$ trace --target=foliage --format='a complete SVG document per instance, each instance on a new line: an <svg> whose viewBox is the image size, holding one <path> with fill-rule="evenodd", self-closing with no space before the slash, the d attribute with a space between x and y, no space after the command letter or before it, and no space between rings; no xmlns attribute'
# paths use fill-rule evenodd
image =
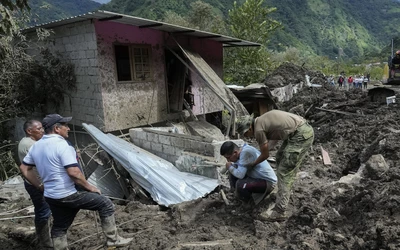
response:
<svg viewBox="0 0 400 250"><path fill-rule="evenodd" d="M274 8L269 8L263 5L263 0L247 0L243 5L239 6L235 3L233 9L229 11L229 27L232 35L237 38L246 39L255 42L260 43L262 46L258 48L236 48L226 49L224 64L225 81L243 85L261 81L265 76L270 67L269 60L270 55L266 48L269 38L274 31L280 27L280 23L270 18L270 14L277 10Z"/></svg>
<svg viewBox="0 0 400 250"><path fill-rule="evenodd" d="M167 11L170 11L179 14L177 15L185 16L189 13L192 3L198 0L165 0L161 1L147 0L139 0L135 1L127 0L114 0L106 4L101 6L100 9L121 13L128 14L140 17L147 18L154 20L161 20L165 19L165 15ZM234 0L203 0L203 2L208 4L213 7L213 12L217 13L221 13L225 17L227 14L228 10L233 8ZM241 3L245 0L237 0Z"/></svg>
<svg viewBox="0 0 400 250"><path fill-rule="evenodd" d="M211 5L208 4L201 1L198 1L191 3L189 11L186 16L182 16L172 11L166 11L163 21L169 23L201 30L217 33L226 33L225 23L221 16L215 13Z"/></svg>
<svg viewBox="0 0 400 250"><path fill-rule="evenodd" d="M190 4L190 11L188 17L188 22L196 28L196 29L210 31L216 33L226 33L224 21L221 16L213 12L213 7L209 4L201 1L197 1Z"/></svg>
<svg viewBox="0 0 400 250"><path fill-rule="evenodd" d="M40 57L34 58L25 52L29 49L41 49L32 47L32 42L29 43L24 36L15 32L12 36L4 36L0 37L0 163L0 179L6 178L18 172L14 161L12 161L11 152L15 150L17 144L10 141L9 134L8 121L17 117L29 115L36 111L44 111L43 107L52 103L56 108L64 99L64 95L75 88L76 81L72 64L64 60L55 54L46 49L42 49ZM39 40L43 39L42 35L46 32L38 31Z"/></svg>
<svg viewBox="0 0 400 250"><path fill-rule="evenodd" d="M18 26L17 27L17 22L13 14L13 13L17 12L21 13L25 11L29 11L30 9L28 5L28 0L0 0L0 34L4 34L8 35L13 33L13 32L17 30Z"/></svg>
<svg viewBox="0 0 400 250"><path fill-rule="evenodd" d="M185 27L189 27L190 25L190 24L186 18L172 11L168 10L167 12L166 10L163 21L167 23L173 24Z"/></svg>
<svg viewBox="0 0 400 250"><path fill-rule="evenodd" d="M29 0L29 4L31 8L31 14L27 25L34 25L53 21L83 14L93 11L97 10L101 5L99 3L89 0Z"/></svg>
<svg viewBox="0 0 400 250"><path fill-rule="evenodd" d="M355 1L329 0L309 0L297 1L294 5L292 0L265 0L266 5L276 7L276 11L269 16L282 23L284 29L278 30L268 39L272 40L268 45L269 50L285 51L286 47L293 47L310 52L316 55L327 56L332 59L339 56L339 47L343 50L342 58L346 60L351 59L361 62L365 56L369 57L378 53L382 47L389 43L391 38L398 35L400 2L391 0L359 0ZM163 20L167 9L181 16L186 16L189 11L190 5L196 0L165 0L161 1L145 0L136 1L122 0L114 0L100 8L104 9L157 20ZM222 13L223 17L228 17L228 10L233 9L235 0L202 0L214 7L214 13ZM239 0L236 4L241 5L245 0Z"/></svg>
<svg viewBox="0 0 400 250"><path fill-rule="evenodd" d="M76 77L74 71L74 65L63 59L60 54L51 52L49 49L43 48L40 53L41 57L33 62L30 68L29 77L25 79L24 83L25 83L24 87L28 87L34 95L29 98L33 105L38 105L37 107L41 109L42 113L47 113L46 107L52 105L58 113L58 109L64 102L64 95L69 95L68 92L76 90Z"/></svg>

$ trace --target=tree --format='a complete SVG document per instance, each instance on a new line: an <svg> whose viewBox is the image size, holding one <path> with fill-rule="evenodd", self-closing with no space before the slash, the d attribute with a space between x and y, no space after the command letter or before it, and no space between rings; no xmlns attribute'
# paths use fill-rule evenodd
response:
<svg viewBox="0 0 400 250"><path fill-rule="evenodd" d="M196 1L190 4L191 8L188 16L188 20L192 27L200 30L204 30L216 33L224 33L226 32L224 20L222 19L221 15L214 13L213 8L210 4L200 1Z"/></svg>
<svg viewBox="0 0 400 250"><path fill-rule="evenodd" d="M269 8L264 5L263 0L247 0L244 4L239 7L235 1L233 9L229 11L229 27L232 35L237 38L249 40L261 44L261 46L257 48L231 48L225 50L224 68L225 72L225 81L241 85L247 85L251 83L261 81L270 67L269 53L266 47L273 32L282 26L280 23L270 18L269 19L270 14L276 11L276 8Z"/></svg>
<svg viewBox="0 0 400 250"><path fill-rule="evenodd" d="M13 33L18 27L16 21L14 12L23 12L27 10L28 10L29 12L30 8L28 4L28 0L0 0L0 34L4 34L9 35Z"/></svg>
<svg viewBox="0 0 400 250"><path fill-rule="evenodd" d="M221 15L216 14L210 4L200 1L196 1L191 3L189 12L187 16L182 16L172 11L166 11L164 15L163 21L169 23L201 30L217 33L226 33L225 23Z"/></svg>
<svg viewBox="0 0 400 250"><path fill-rule="evenodd" d="M0 180L3 180L18 173L18 169L11 153L18 144L9 138L9 133L10 129L6 122L17 117L31 116L34 112L43 112L43 108L50 104L57 108L64 100L64 96L68 95L68 91L75 89L76 79L74 72L74 66L69 62L62 59L59 55L52 53L46 49L36 48L41 51L40 57L33 57L25 52L32 47L32 43L27 42L23 35L17 33L12 36L0 36ZM44 32L37 32L40 40Z"/></svg>
<svg viewBox="0 0 400 250"><path fill-rule="evenodd" d="M172 11L169 10L165 12L163 20L164 22L181 26L185 27L189 27L190 25L187 19L176 13Z"/></svg>

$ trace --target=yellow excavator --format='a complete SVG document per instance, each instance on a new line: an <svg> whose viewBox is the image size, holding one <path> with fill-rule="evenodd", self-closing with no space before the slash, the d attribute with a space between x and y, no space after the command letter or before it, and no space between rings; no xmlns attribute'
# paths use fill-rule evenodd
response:
<svg viewBox="0 0 400 250"><path fill-rule="evenodd" d="M386 103L390 100L395 99L396 94L400 92L400 64L397 64L397 62L393 63L394 54L393 51L393 39L392 42L392 56L390 56L387 64L384 69L386 81L381 85L375 87L368 90L368 96L370 96L371 100L375 102ZM397 51L396 54L400 53L400 51Z"/></svg>

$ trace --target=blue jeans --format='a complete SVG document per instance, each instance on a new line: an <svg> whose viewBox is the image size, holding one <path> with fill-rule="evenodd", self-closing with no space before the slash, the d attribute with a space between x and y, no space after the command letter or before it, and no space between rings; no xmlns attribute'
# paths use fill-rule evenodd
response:
<svg viewBox="0 0 400 250"><path fill-rule="evenodd" d="M51 232L52 238L59 237L66 235L68 229L71 225L76 215L80 209L98 211L101 218L109 217L114 214L114 205L111 200L104 196L97 193L90 192L84 191L79 191L71 195L61 199L52 199L47 197L45 198L50 207L53 217L53 226Z"/></svg>
<svg viewBox="0 0 400 250"><path fill-rule="evenodd" d="M40 191L32 185L24 181L24 185L26 190L30 196L33 204L34 205L35 219L35 225L39 225L45 223L49 218L51 214L50 208L45 199L42 192Z"/></svg>

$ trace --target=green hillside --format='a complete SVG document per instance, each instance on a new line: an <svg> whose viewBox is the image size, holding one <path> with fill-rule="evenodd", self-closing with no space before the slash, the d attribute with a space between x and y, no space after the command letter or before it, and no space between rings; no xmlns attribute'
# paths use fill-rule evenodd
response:
<svg viewBox="0 0 400 250"><path fill-rule="evenodd" d="M159 20L163 19L165 12L169 10L179 14L184 15L188 12L191 3L195 2L197 0L138 0L134 1L128 0L113 0L110 2L102 6L101 9L121 13L128 14L150 19ZM203 0L203 2L208 3L214 7L215 11L226 16L229 9L232 9L234 1L232 0ZM244 0L239 0L236 2L240 3L244 2Z"/></svg>
<svg viewBox="0 0 400 250"><path fill-rule="evenodd" d="M400 20L400 2L392 0L303 0L299 1L285 0L265 0L264 3L269 7L277 7L277 11L272 17L283 24L284 28L273 36L269 45L270 49L284 50L288 45L320 55L326 55L332 58L339 56L343 58L362 58L369 55L378 53L382 47L388 44L393 36L397 36L398 32L397 24ZM183 16L189 12L190 4L196 0L139 0L135 1L125 0L112 0L109 4L103 5L101 9L158 20L162 20L164 14L167 10L175 12ZM233 8L234 0L202 0L215 8L215 12L226 17L229 9ZM238 3L243 3L244 0L239 0Z"/></svg>
<svg viewBox="0 0 400 250"><path fill-rule="evenodd" d="M92 11L97 10L102 4L89 0L29 0L28 3L31 9L30 14L30 25L38 24L52 21L82 14Z"/></svg>

